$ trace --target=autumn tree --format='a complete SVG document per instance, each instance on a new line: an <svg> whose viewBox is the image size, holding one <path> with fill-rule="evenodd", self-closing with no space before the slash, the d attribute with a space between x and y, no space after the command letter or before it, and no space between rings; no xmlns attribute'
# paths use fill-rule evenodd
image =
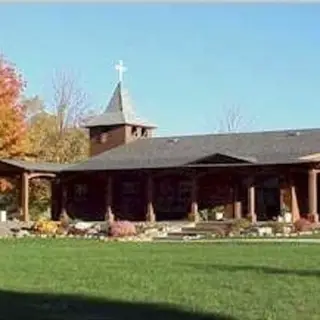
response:
<svg viewBox="0 0 320 320"><path fill-rule="evenodd" d="M24 89L24 83L22 78L13 65L8 62L4 58L0 58L0 157L3 158L24 157L27 151L26 129L25 116L25 109L23 104L21 104L20 99L22 93Z"/></svg>
<svg viewBox="0 0 320 320"><path fill-rule="evenodd" d="M73 163L87 158L89 149L89 141L87 132L82 126L86 120L92 113L89 107L87 96L77 83L75 77L64 72L60 72L54 76L52 84L52 97L51 101L44 102L38 96L23 100L27 110L27 116L29 139L34 155L35 160L40 161L62 163ZM50 203L50 186L46 181L34 179L31 184L30 205L30 213L40 214Z"/></svg>
<svg viewBox="0 0 320 320"><path fill-rule="evenodd" d="M53 93L52 101L45 105L38 97L25 101L32 116L28 119L29 131L29 139L37 158L45 161L61 163L70 163L82 160L87 157L89 148L89 142L87 133L82 126L91 113L88 103L88 98L84 91L80 88L75 79L69 74L61 72L57 74L54 78L52 83Z"/></svg>
<svg viewBox="0 0 320 320"><path fill-rule="evenodd" d="M0 57L0 158L24 158L28 152L28 148L26 136L27 132L26 133L25 110L23 104L21 104L20 99L22 93L25 87L25 84L21 76L13 64L12 64L1 56ZM10 192L14 185L14 181L6 178L0 178L0 185L1 197L4 196L3 192Z"/></svg>

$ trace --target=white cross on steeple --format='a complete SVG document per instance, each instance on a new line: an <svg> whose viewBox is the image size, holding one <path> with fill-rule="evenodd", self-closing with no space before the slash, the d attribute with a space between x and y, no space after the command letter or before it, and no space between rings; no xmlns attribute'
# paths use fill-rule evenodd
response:
<svg viewBox="0 0 320 320"><path fill-rule="evenodd" d="M115 69L118 71L119 75L119 82L122 82L123 80L123 75L125 71L126 73L127 69L124 65L122 60L119 60L118 64L115 65Z"/></svg>

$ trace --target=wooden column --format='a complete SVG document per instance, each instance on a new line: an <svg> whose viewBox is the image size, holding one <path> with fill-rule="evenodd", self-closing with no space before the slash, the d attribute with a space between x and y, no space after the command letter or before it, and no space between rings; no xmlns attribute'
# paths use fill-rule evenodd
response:
<svg viewBox="0 0 320 320"><path fill-rule="evenodd" d="M59 216L57 206L57 181L54 179L50 181L51 192L50 193L51 200L51 219L54 220L59 220Z"/></svg>
<svg viewBox="0 0 320 320"><path fill-rule="evenodd" d="M61 203L60 218L63 216L67 215L67 187L64 182L60 180L60 185L61 199Z"/></svg>
<svg viewBox="0 0 320 320"><path fill-rule="evenodd" d="M154 212L153 199L153 192L154 186L153 179L151 175L152 174L148 174L147 179L147 185L146 183L147 189L146 191L147 195L147 207L146 220L149 222L155 222L156 220L156 216Z"/></svg>
<svg viewBox="0 0 320 320"><path fill-rule="evenodd" d="M192 177L191 196L191 210L190 208L191 215L194 221L197 222L199 221L198 202L198 180L196 175L194 174Z"/></svg>
<svg viewBox="0 0 320 320"><path fill-rule="evenodd" d="M314 169L309 169L308 174L308 205L309 213L313 215L314 216L314 220L315 222L319 222L317 203L317 194L318 196L317 187L317 171Z"/></svg>
<svg viewBox="0 0 320 320"><path fill-rule="evenodd" d="M234 187L234 218L237 219L241 219L242 215L241 201L239 199L239 188L238 184L235 184Z"/></svg>
<svg viewBox="0 0 320 320"><path fill-rule="evenodd" d="M254 179L253 177L249 179L248 184L248 214L251 218L252 223L256 223L257 222L257 218L255 210L255 186Z"/></svg>
<svg viewBox="0 0 320 320"><path fill-rule="evenodd" d="M108 175L106 181L106 207L105 220L110 223L112 223L115 219L115 217L112 211L112 195L113 191L112 184L113 184L111 175Z"/></svg>
<svg viewBox="0 0 320 320"><path fill-rule="evenodd" d="M290 187L291 205L291 210L290 208L292 215L292 221L294 222L300 219L300 215L298 206L297 205L298 201L297 200L296 192L296 188L293 181L291 181L290 183Z"/></svg>
<svg viewBox="0 0 320 320"><path fill-rule="evenodd" d="M285 189L286 185L285 184L285 180L283 176L282 175L279 179L279 193L280 209L280 214L285 208Z"/></svg>
<svg viewBox="0 0 320 320"><path fill-rule="evenodd" d="M22 174L21 185L21 201L22 217L23 221L28 221L30 220L29 213L29 177L27 172L23 172Z"/></svg>

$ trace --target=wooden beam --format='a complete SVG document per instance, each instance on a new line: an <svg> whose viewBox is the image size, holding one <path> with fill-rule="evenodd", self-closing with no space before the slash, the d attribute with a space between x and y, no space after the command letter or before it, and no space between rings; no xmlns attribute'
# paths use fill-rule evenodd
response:
<svg viewBox="0 0 320 320"><path fill-rule="evenodd" d="M50 173L29 173L29 180L33 179L34 178L55 178L56 176L56 174Z"/></svg>
<svg viewBox="0 0 320 320"><path fill-rule="evenodd" d="M308 174L308 197L309 213L313 215L314 217L314 221L317 222L319 221L317 203L317 194L318 196L317 187L317 172L313 169L309 169Z"/></svg>
<svg viewBox="0 0 320 320"><path fill-rule="evenodd" d="M252 223L256 223L257 222L257 218L255 210L255 186L254 179L255 178L251 177L248 182L248 214L251 218Z"/></svg>
<svg viewBox="0 0 320 320"><path fill-rule="evenodd" d="M61 207L60 216L65 215L67 215L67 189L65 184L63 184L60 180L60 184L61 200Z"/></svg>
<svg viewBox="0 0 320 320"><path fill-rule="evenodd" d="M197 222L199 221L198 202L198 178L199 178L195 173L192 178L191 195L191 215L193 218L195 222Z"/></svg>
<svg viewBox="0 0 320 320"><path fill-rule="evenodd" d="M113 180L111 175L109 174L107 175L106 184L106 209L105 218L108 223L112 223L115 219L115 217L112 210L113 195L112 197L113 191Z"/></svg>
<svg viewBox="0 0 320 320"><path fill-rule="evenodd" d="M151 174L148 174L147 177L147 185L146 183L147 191L146 189L147 195L147 209L146 220L150 222L155 222L156 220L156 216L154 211L153 200L153 191L154 187L153 178Z"/></svg>
<svg viewBox="0 0 320 320"><path fill-rule="evenodd" d="M234 202L234 218L236 219L240 219L242 216L242 204L240 200L239 199L239 187L238 183L235 183L233 190Z"/></svg>
<svg viewBox="0 0 320 320"><path fill-rule="evenodd" d="M22 217L23 221L28 221L30 220L29 213L29 177L27 172L23 172L21 178L21 201Z"/></svg>
<svg viewBox="0 0 320 320"><path fill-rule="evenodd" d="M285 208L285 195L286 181L283 175L280 175L279 180L279 194L280 208L280 212L282 212Z"/></svg>

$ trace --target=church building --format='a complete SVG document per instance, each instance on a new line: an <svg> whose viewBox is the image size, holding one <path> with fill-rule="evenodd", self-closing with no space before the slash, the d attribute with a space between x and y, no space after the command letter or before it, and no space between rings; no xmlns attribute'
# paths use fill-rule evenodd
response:
<svg viewBox="0 0 320 320"><path fill-rule="evenodd" d="M308 214L318 221L318 207L319 191L317 178L320 168L320 129L313 129L197 135L191 136L152 137L156 126L148 121L137 116L128 92L120 79L104 113L92 119L87 125L90 137L90 156L86 161L69 166L60 171L56 180L53 195L53 214L56 219L64 210L71 216L86 220L114 219L140 221L162 221L198 218L198 210L218 208L223 211L225 219L248 217L253 221L271 219L286 211L291 212L293 220Z"/></svg>
<svg viewBox="0 0 320 320"><path fill-rule="evenodd" d="M168 137L154 137L155 125L137 115L128 92L123 86L121 77L104 112L87 123L90 140L90 154L87 160L73 165L39 164L4 159L0 160L0 173L21 177L21 209L24 220L29 220L28 205L29 200L28 187L29 180L36 177L44 177L52 180L52 217L57 220L64 211L72 217L91 221L100 220L163 221L191 219L198 220L200 210L213 209L223 214L224 219L250 218L253 222L272 219L285 212L290 213L293 221L302 216L307 216L315 221L319 221L318 210L319 189L318 176L320 169L320 129L312 129L176 136ZM117 66L121 76L124 68L121 63Z"/></svg>

